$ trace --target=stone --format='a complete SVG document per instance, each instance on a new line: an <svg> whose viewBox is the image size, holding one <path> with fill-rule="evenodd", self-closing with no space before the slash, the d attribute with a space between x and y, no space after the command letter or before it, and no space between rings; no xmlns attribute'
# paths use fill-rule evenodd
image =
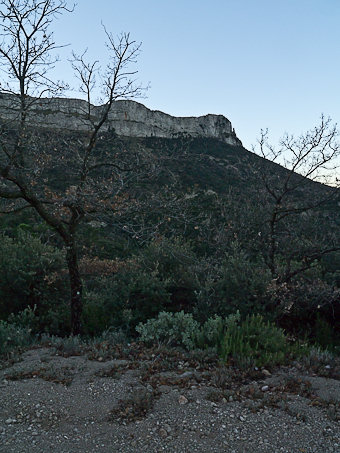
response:
<svg viewBox="0 0 340 453"><path fill-rule="evenodd" d="M164 424L164 428L168 434L169 434L172 430L169 424Z"/></svg>
<svg viewBox="0 0 340 453"><path fill-rule="evenodd" d="M178 401L180 405L184 405L188 403L188 399L183 395L181 395L178 400Z"/></svg>
<svg viewBox="0 0 340 453"><path fill-rule="evenodd" d="M265 385L261 387L261 389L264 393L265 392L269 390L269 386L267 385Z"/></svg>
<svg viewBox="0 0 340 453"><path fill-rule="evenodd" d="M159 433L162 438L166 438L168 434L166 430L163 428L162 427L159 431Z"/></svg>

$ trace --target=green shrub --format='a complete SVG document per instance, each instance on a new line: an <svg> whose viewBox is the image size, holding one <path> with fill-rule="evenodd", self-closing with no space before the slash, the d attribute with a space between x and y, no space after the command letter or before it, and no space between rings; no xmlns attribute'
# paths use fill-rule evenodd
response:
<svg viewBox="0 0 340 453"><path fill-rule="evenodd" d="M235 322L230 324L227 330L222 344L221 353L222 357L226 360L231 358L237 363L252 363L257 366L275 365L283 362L285 358L285 354L287 350L287 345L286 338L282 329L278 328L272 323L265 321L261 315L248 315L244 321L239 324Z"/></svg>
<svg viewBox="0 0 340 453"><path fill-rule="evenodd" d="M134 333L134 329L137 324L155 316L166 307L170 305L170 296L167 286L168 282L160 279L156 271L149 273L138 267L134 267L127 269L123 269L119 271L112 277L100 278L95 280L86 288L84 296L83 325L84 333L95 337L105 330L111 327L120 328L128 334Z"/></svg>
<svg viewBox="0 0 340 453"><path fill-rule="evenodd" d="M11 314L17 315L27 308L36 306L35 312L37 319L37 323L33 328L42 331L49 331L51 324L51 318L49 311L58 311L60 306L68 297L68 284L63 273L64 263L63 252L41 242L39 238L23 230L19 230L16 238L12 238L2 234L0 238L0 319L7 320ZM65 323L64 319L60 321L61 326ZM26 321L23 317L20 324Z"/></svg>
<svg viewBox="0 0 340 453"><path fill-rule="evenodd" d="M15 350L19 348L29 346L33 341L33 337L31 333L30 329L13 324L8 323L4 321L0 321L0 356L6 355Z"/></svg>
<svg viewBox="0 0 340 453"><path fill-rule="evenodd" d="M194 310L195 317L200 320L211 316L217 314L223 317L239 311L244 318L248 313L259 312L265 313L266 305L266 292L270 279L269 273L262 262L255 261L251 261L246 252L240 248L239 244L233 244L220 265L211 265L207 275L197 291L197 304Z"/></svg>
<svg viewBox="0 0 340 453"><path fill-rule="evenodd" d="M27 328L32 331L36 330L38 320L35 314L36 310L36 306L32 307L34 308L28 307L16 314L11 314L8 318L8 322L22 328Z"/></svg>
<svg viewBox="0 0 340 453"><path fill-rule="evenodd" d="M197 267L199 262L192 248L190 243L186 242L181 238L175 238L171 240L165 238L161 238L163 239L151 242L138 256L138 261L143 269L148 273L156 273L161 281L166 281L171 303L171 307L165 307L170 311L178 311L194 304L195 298L195 292L197 289Z"/></svg>
<svg viewBox="0 0 340 453"><path fill-rule="evenodd" d="M288 284L278 284L274 281L268 288L268 296L269 296L278 321L285 331L290 332L302 338L307 336L311 342L315 342L323 347L332 348L340 345L340 335L337 334L338 328L338 321L340 314L340 289L335 286L323 281L316 275L315 278L308 278L301 276Z"/></svg>
<svg viewBox="0 0 340 453"><path fill-rule="evenodd" d="M334 338L335 336L334 332L332 328L328 322L318 313L316 318L315 325L314 330L315 328L315 342L323 348L325 349L327 348L331 348L335 342Z"/></svg>
<svg viewBox="0 0 340 453"><path fill-rule="evenodd" d="M160 312L157 318L148 320L145 324L141 323L136 327L136 331L140 334L140 340L149 343L156 343L171 346L181 346L190 350L195 348L195 344L194 339L200 328L200 326L198 322L194 320L192 314L186 314L182 311L176 313Z"/></svg>
<svg viewBox="0 0 340 453"><path fill-rule="evenodd" d="M194 339L195 345L197 347L200 349L215 348L219 351L226 332L228 328L230 328L235 324L240 321L240 314L238 310L235 314L232 314L227 317L223 318L217 315L208 319L201 327L197 332Z"/></svg>

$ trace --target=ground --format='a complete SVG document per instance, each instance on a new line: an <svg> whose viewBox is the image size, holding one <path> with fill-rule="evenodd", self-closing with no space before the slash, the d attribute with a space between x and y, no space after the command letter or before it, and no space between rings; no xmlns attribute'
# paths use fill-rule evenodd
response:
<svg viewBox="0 0 340 453"><path fill-rule="evenodd" d="M295 364L289 367L241 371L231 366L221 366L214 358L198 354L190 356L174 350L173 352L160 349L148 350L132 345L107 353L104 347L96 351L62 351L54 347L35 347L2 364L0 372L0 453L72 453L185 452L241 452L264 453L268 452L305 453L315 452L319 453L340 452L340 383L338 371L333 363L323 365L318 371Z"/></svg>

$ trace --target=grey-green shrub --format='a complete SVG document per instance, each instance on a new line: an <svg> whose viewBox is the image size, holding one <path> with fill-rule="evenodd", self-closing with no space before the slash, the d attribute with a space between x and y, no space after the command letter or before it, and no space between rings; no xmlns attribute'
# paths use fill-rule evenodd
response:
<svg viewBox="0 0 340 453"><path fill-rule="evenodd" d="M136 331L140 334L140 340L149 344L156 343L159 345L178 346L182 346L189 350L194 349L195 345L194 339L199 331L200 327L199 323L193 319L192 314L186 314L182 311L176 313L160 312L157 318L151 319L145 323L141 323L136 327Z"/></svg>
<svg viewBox="0 0 340 453"><path fill-rule="evenodd" d="M237 323L232 323L227 330L221 348L221 355L225 360L232 358L237 363L242 363L246 361L257 366L275 365L283 362L285 358L285 354L287 350L287 341L283 330L277 327L272 323L268 321L266 322L262 316L258 315L247 316L245 320L238 325Z"/></svg>
<svg viewBox="0 0 340 453"><path fill-rule="evenodd" d="M156 343L160 344L181 346L189 350L214 348L219 350L226 331L229 327L239 322L240 318L239 312L231 315L225 318L218 316L211 317L202 325L194 319L192 314L186 314L182 311L174 313L164 312L159 313L158 317L148 320L145 324L141 323L135 328L140 335L140 340L149 343Z"/></svg>

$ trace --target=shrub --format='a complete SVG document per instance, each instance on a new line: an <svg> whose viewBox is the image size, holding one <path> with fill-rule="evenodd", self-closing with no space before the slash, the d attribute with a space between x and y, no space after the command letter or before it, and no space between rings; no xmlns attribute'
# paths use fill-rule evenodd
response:
<svg viewBox="0 0 340 453"><path fill-rule="evenodd" d="M237 363L252 363L257 366L275 365L283 362L287 348L286 338L282 329L278 328L272 323L264 321L262 315L248 315L244 321L239 326L236 322L231 323L225 334L221 349L221 354L224 359L232 358Z"/></svg>
<svg viewBox="0 0 340 453"><path fill-rule="evenodd" d="M85 340L84 340L79 336L72 336L62 338L57 336L51 336L47 334L43 334L41 337L40 342L42 345L46 345L54 347L58 352L64 356L80 355L85 349L87 344Z"/></svg>
<svg viewBox="0 0 340 453"><path fill-rule="evenodd" d="M135 328L140 335L140 340L149 343L156 343L171 346L181 346L190 350L195 348L195 344L194 339L200 328L200 326L198 322L194 320L192 314L186 314L182 311L176 313L160 312L157 318L148 320L145 324L141 323Z"/></svg>
<svg viewBox="0 0 340 453"><path fill-rule="evenodd" d="M164 310L165 306L170 304L170 296L167 286L168 282L161 280L156 272L148 273L137 266L127 269L122 269L113 276L104 278L97 279L85 290L83 317L83 321L84 333L95 336L107 329L111 327L115 327L120 328L128 334L131 334L137 324L157 315L160 311Z"/></svg>
<svg viewBox="0 0 340 453"><path fill-rule="evenodd" d="M140 334L140 340L149 343L155 343L173 346L181 346L189 350L198 349L212 349L219 350L224 337L225 331L240 320L240 316L239 312L224 318L217 316L210 318L202 325L195 320L192 314L186 314L182 311L176 313L162 312L156 318L148 320L145 324L140 324L135 328Z"/></svg>
<svg viewBox="0 0 340 453"><path fill-rule="evenodd" d="M58 311L59 307L67 297L68 289L63 272L64 260L62 252L49 245L42 243L39 238L25 231L19 230L16 238L12 238L2 234L0 238L0 319L7 320L10 314L16 315L27 308L36 306L37 324L33 329L49 331L51 323L49 311ZM59 324L63 325L64 320ZM25 322L23 318L20 322Z"/></svg>
<svg viewBox="0 0 340 453"><path fill-rule="evenodd" d="M167 289L170 294L170 304L166 308L171 311L178 311L192 305L195 299L195 292L197 288L197 281L196 274L199 261L193 251L190 243L186 242L181 238L175 238L171 240L164 237L150 243L138 256L138 261L143 269L150 273L156 273L161 281L167 281Z"/></svg>
<svg viewBox="0 0 340 453"><path fill-rule="evenodd" d="M330 352L326 350L323 350L319 347L310 347L305 349L304 354L300 358L301 362L308 367L312 367L323 366L328 365L334 361L334 355Z"/></svg>
<svg viewBox="0 0 340 453"><path fill-rule="evenodd" d="M36 330L37 322L38 322L37 318L35 314L36 310L36 304L33 308L29 307L28 307L16 314L11 314L8 318L8 322L22 328L26 328L32 331Z"/></svg>
<svg viewBox="0 0 340 453"><path fill-rule="evenodd" d="M238 310L235 314L232 314L227 317L223 318L217 315L208 319L197 332L194 339L195 343L195 346L201 349L215 348L219 351L225 334L228 328L232 326L236 323L240 321L240 314Z"/></svg>
<svg viewBox="0 0 340 453"><path fill-rule="evenodd" d="M0 356L9 354L11 352L19 348L29 346L33 341L33 337L31 333L30 329L24 327L20 327L14 324L11 324L4 321L0 321Z"/></svg>
<svg viewBox="0 0 340 453"><path fill-rule="evenodd" d="M265 298L267 286L270 280L269 274L261 262L251 261L247 255L238 244L232 244L231 248L220 265L211 266L208 274L204 282L202 282L197 292L197 305L194 310L195 316L201 320L214 314L225 316L234 313L238 310L243 317L252 312L265 312Z"/></svg>
<svg viewBox="0 0 340 453"><path fill-rule="evenodd" d="M268 293L279 324L287 331L302 337L308 336L311 341L315 341L323 347L333 348L340 345L340 335L337 335L337 326L340 313L340 289L323 281L316 276L316 278L310 278L302 277L288 284L284 283L280 284L273 282L268 288Z"/></svg>

